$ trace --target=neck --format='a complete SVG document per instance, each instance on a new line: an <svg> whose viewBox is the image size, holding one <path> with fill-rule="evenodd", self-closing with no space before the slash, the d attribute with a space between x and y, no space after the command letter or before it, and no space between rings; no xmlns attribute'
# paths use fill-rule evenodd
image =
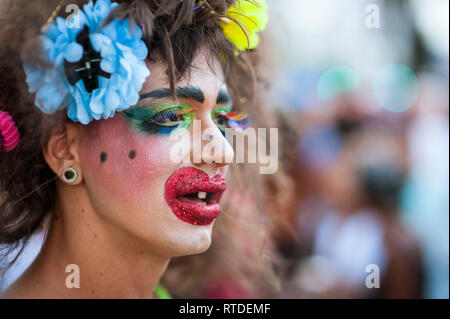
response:
<svg viewBox="0 0 450 319"><path fill-rule="evenodd" d="M66 200L67 196L63 196L65 186L60 184L52 222L43 248L33 267L39 275L34 277L42 278L44 288L48 287L49 295L57 297L92 298L152 298L154 289L168 265L171 258L159 255L150 249L143 242L129 234L125 234L116 227L99 216L94 210L83 186L73 186L70 190L70 200ZM79 268L79 288L67 288L66 281L70 285L76 285ZM75 265L70 270L65 268L69 265Z"/></svg>

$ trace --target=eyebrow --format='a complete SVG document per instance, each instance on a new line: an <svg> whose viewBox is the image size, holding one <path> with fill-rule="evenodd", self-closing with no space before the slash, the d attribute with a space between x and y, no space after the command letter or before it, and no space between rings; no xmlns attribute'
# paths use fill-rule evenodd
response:
<svg viewBox="0 0 450 319"><path fill-rule="evenodd" d="M176 92L177 96L183 98L193 99L199 102L199 103L203 103L205 99L203 91L199 88L194 86L188 86L186 87L177 87ZM156 99L157 98L167 98L172 97L170 90L171 89L165 88L148 92L140 95L140 99L152 98ZM217 97L216 104L222 104L231 103L232 99L230 95L226 89L220 89Z"/></svg>
<svg viewBox="0 0 450 319"><path fill-rule="evenodd" d="M192 99L200 103L203 103L205 99L203 92L200 88L193 86L189 86L185 87L176 87L176 95L181 98ZM140 99L153 98L168 98L172 97L170 90L171 89L165 88L148 92L140 95Z"/></svg>
<svg viewBox="0 0 450 319"><path fill-rule="evenodd" d="M218 95L217 99L216 104L220 104L231 103L232 101L231 97L227 90L225 89L220 89Z"/></svg>

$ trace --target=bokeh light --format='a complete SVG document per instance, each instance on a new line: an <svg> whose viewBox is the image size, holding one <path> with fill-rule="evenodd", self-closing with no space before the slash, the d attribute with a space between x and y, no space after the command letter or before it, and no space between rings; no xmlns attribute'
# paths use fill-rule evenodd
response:
<svg viewBox="0 0 450 319"><path fill-rule="evenodd" d="M344 66L338 66L327 70L321 77L318 82L317 91L318 98L323 101L327 101L341 94L346 93L352 92L356 91L359 87L360 83L359 78L355 70L352 68Z"/></svg>
<svg viewBox="0 0 450 319"><path fill-rule="evenodd" d="M392 64L384 67L376 74L374 81L374 90L375 96L379 104L384 108L390 111L397 112L401 112L408 109L417 101L419 94L419 83L413 70L407 66L402 64Z"/></svg>

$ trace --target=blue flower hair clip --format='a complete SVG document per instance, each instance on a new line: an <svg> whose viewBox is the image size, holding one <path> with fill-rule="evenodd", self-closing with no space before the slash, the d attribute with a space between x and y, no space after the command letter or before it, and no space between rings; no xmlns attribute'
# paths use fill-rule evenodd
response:
<svg viewBox="0 0 450 319"><path fill-rule="evenodd" d="M60 109L67 107L68 117L73 121L87 124L93 120L106 119L112 117L116 111L122 111L136 104L139 99L139 93L146 78L151 74L144 60L148 53L146 45L142 40L142 31L138 25L129 23L127 19L120 21L116 18L104 27L104 21L118 4L107 0L97 0L94 4L91 0L78 12L79 28L73 28L63 18L59 17L49 25L40 37L42 43L45 60L51 64L50 68L41 67L25 61L24 68L30 93L36 93L35 102L36 106L46 114L51 114Z"/></svg>

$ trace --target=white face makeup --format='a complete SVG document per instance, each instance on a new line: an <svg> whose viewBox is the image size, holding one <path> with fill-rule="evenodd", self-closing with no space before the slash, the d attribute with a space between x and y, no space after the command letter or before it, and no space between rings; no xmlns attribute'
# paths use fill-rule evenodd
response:
<svg viewBox="0 0 450 319"><path fill-rule="evenodd" d="M182 212L177 216L166 199L167 191L166 182L182 167L192 167L205 173L211 177L225 174L225 164L187 163L176 163L171 161L170 154L171 148L175 142L170 140L168 135L147 131L140 126L133 125L124 113L117 113L112 119L96 121L87 126L80 145L80 161L84 179L93 207L102 221L112 230L140 243L162 256L169 257L201 253L210 246L213 221L195 224L201 219L192 218L188 220L181 218ZM190 106L197 120L201 121L202 130L209 129L207 133L214 132L213 139L223 139L221 154L232 157L233 150L221 133L211 115L218 106L219 91L226 91L220 65L215 63L212 70L206 61L204 54L199 53L194 60L191 72L176 85L181 88L194 88L204 96L200 99L198 94L182 94L175 103L172 98L150 93L167 91L169 85L166 73L167 66L162 63L149 64L151 75L144 84L141 95L145 97L131 110L152 110L161 106L177 103ZM185 195L182 200L192 201L194 206L204 198L219 189L205 190L194 186L190 191L195 192L196 199ZM186 154L186 158L192 158L192 148ZM159 118L167 113L162 112L155 117ZM173 196L181 194L174 192Z"/></svg>

